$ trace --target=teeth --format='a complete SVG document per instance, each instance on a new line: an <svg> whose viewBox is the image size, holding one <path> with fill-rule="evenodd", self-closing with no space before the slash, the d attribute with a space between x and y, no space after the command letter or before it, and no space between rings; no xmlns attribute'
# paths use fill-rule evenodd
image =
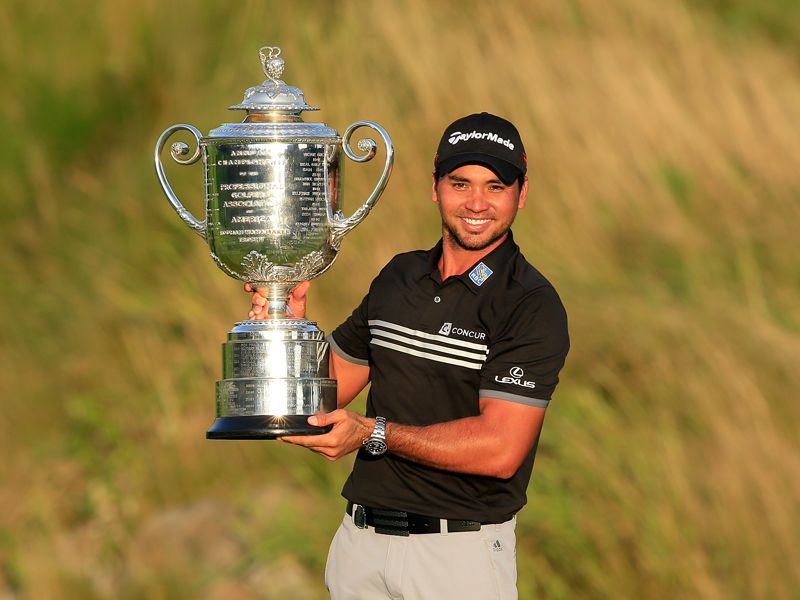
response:
<svg viewBox="0 0 800 600"><path fill-rule="evenodd" d="M475 225L480 225L485 223L489 221L489 219L478 219L464 218L464 219L468 224Z"/></svg>

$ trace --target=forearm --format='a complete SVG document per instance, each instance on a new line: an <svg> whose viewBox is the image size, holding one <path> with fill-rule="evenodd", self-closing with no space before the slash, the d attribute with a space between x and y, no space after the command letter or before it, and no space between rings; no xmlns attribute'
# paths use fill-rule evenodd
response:
<svg viewBox="0 0 800 600"><path fill-rule="evenodd" d="M389 422L387 426L387 444L389 452L412 461L448 471L504 478L513 476L530 448L530 443L511 443L501 424L482 415L425 426L411 426Z"/></svg>
<svg viewBox="0 0 800 600"><path fill-rule="evenodd" d="M483 475L497 475L493 459L494 449L497 443L496 437L480 426L480 417L468 417L452 421L426 426L416 426L388 423L387 428L387 445L392 454L429 466L450 471Z"/></svg>
<svg viewBox="0 0 800 600"><path fill-rule="evenodd" d="M427 426L413 426L387 422L386 441L389 452L412 461L449 471L505 478L511 477L517 469L521 460L517 461L516 456L508 447L507 440L498 433L489 435L481 417L471 417ZM375 419L350 411L340 409L330 413L314 415L308 420L311 424L321 426L333 424L335 428L327 435L284 438L284 440L309 447L333 461L361 447L363 441L369 437L375 428Z"/></svg>
<svg viewBox="0 0 800 600"><path fill-rule="evenodd" d="M386 429L386 440L388 452L409 460L448 471L488 476L506 479L514 475L528 454L541 428L545 409L501 400L481 398L481 415L424 426L406 425L388 421ZM331 460L336 460L360 448L364 440L368 438L375 428L375 419L340 409L331 412L310 416L309 423L320 426L334 425L331 432L317 436L294 436L282 440L308 447Z"/></svg>

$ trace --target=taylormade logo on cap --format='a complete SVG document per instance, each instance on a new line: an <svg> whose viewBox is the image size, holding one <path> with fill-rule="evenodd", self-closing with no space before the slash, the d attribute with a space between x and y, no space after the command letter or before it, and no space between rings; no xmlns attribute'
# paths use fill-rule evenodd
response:
<svg viewBox="0 0 800 600"><path fill-rule="evenodd" d="M448 125L440 139L434 160L434 166L437 179L466 164L480 164L492 170L506 185L510 185L517 179L525 175L527 169L526 165L524 145L515 126L511 122L491 114L484 112L470 115L461 118Z"/></svg>
<svg viewBox="0 0 800 600"><path fill-rule="evenodd" d="M461 141L467 141L471 139L480 139L492 141L505 146L511 150L514 150L514 145L510 140L501 138L497 133L487 132L480 132L473 130L472 132L464 133L457 131L451 133L448 140L450 144L455 145Z"/></svg>

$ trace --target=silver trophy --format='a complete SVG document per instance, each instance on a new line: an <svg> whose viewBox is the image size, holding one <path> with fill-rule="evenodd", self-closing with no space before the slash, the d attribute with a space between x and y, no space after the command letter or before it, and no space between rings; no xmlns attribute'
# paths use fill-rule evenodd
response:
<svg viewBox="0 0 800 600"><path fill-rule="evenodd" d="M267 46L259 50L266 81L246 90L243 101L229 109L246 111L244 122L223 124L205 136L192 125L176 124L163 131L156 144L154 158L158 178L170 203L185 223L209 243L212 259L228 276L268 289L269 310L268 319L236 322L223 346L223 378L216 383L216 419L207 433L208 439L272 439L280 435L319 434L327 429L308 425L307 416L336 409L336 381L329 377L328 345L315 322L287 316L287 300L290 290L299 282L317 277L333 264L345 235L363 221L385 188L393 163L393 146L385 129L371 121L356 121L340 135L323 123L304 123L300 113L319 109L306 104L302 91L280 80L284 65L279 48ZM378 132L386 147L386 160L380 179L367 201L348 218L338 209L341 187L341 151L354 162L367 162L376 155L377 143L369 138L359 140L357 153L350 146L351 135L364 126ZM181 165L194 164L202 155L205 172L206 219L199 221L181 204L166 177L160 155L168 139L180 129L192 133L197 145L191 156L189 145L180 141L171 145L170 156Z"/></svg>

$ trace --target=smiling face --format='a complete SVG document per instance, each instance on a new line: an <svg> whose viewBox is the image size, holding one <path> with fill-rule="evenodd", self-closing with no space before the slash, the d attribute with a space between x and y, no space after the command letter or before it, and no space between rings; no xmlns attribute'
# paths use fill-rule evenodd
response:
<svg viewBox="0 0 800 600"><path fill-rule="evenodd" d="M521 186L516 180L512 185L505 185L491 169L477 164L467 164L456 169L434 181L432 199L438 204L442 218L444 242L453 248L471 251L492 250L504 240L519 208L524 207L528 186L527 177Z"/></svg>

